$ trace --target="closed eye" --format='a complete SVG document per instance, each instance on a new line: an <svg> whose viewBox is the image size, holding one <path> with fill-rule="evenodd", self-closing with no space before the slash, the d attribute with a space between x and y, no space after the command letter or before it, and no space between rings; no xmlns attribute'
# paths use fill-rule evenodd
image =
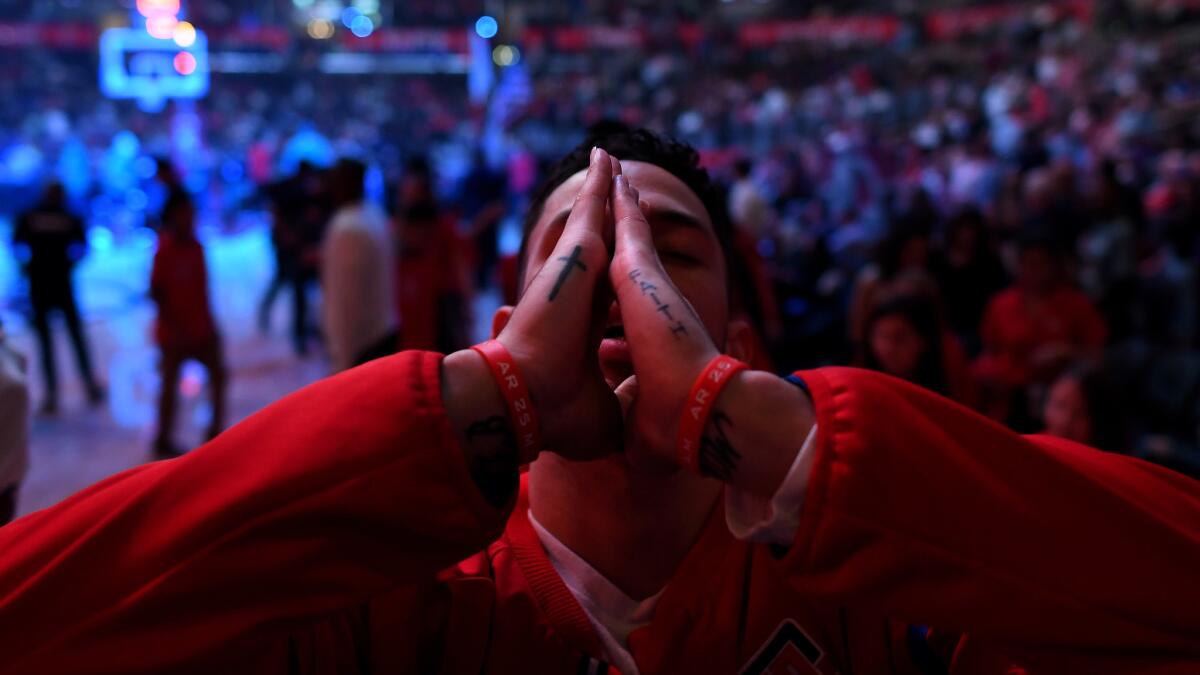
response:
<svg viewBox="0 0 1200 675"><path fill-rule="evenodd" d="M701 264L698 259L688 254L669 250L663 250L658 252L660 259L667 262L688 266L695 266Z"/></svg>

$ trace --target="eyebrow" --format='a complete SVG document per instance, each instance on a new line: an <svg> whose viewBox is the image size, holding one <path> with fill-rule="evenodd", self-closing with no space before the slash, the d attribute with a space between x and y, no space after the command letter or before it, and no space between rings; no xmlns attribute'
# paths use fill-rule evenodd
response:
<svg viewBox="0 0 1200 675"><path fill-rule="evenodd" d="M688 213L673 209L652 209L646 214L647 218L652 224L658 222L695 229L702 231L710 231L712 228L706 225L703 221Z"/></svg>

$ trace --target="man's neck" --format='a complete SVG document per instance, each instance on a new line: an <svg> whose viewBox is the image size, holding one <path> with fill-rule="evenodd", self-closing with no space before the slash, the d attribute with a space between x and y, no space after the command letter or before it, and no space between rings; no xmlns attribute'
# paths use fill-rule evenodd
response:
<svg viewBox="0 0 1200 675"><path fill-rule="evenodd" d="M529 473L530 506L537 521L563 543L629 596L640 600L655 594L666 585L700 534L722 489L721 483L682 472L665 475L654 475L633 471L620 457L590 462L570 462L548 452L531 465Z"/></svg>

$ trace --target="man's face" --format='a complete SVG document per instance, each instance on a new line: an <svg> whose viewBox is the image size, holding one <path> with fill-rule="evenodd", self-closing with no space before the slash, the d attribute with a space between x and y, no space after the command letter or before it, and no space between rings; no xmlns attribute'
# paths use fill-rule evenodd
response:
<svg viewBox="0 0 1200 675"><path fill-rule="evenodd" d="M640 200L648 206L646 215L652 230L655 246L664 267L674 283L694 308L719 348L725 345L729 319L725 259L708 213L698 196L680 180L662 168L643 162L622 162L622 170L630 184L640 192ZM538 273L558 241L585 176L585 170L581 170L558 187L545 201L541 216L530 233L524 278L527 285ZM634 372L624 336L619 307L614 300L608 316L604 340L600 349L600 363L605 379L614 387Z"/></svg>
<svg viewBox="0 0 1200 675"><path fill-rule="evenodd" d="M1056 280L1055 261L1049 252L1039 248L1030 248L1019 255L1018 281L1026 290L1034 292L1045 292L1053 288Z"/></svg>

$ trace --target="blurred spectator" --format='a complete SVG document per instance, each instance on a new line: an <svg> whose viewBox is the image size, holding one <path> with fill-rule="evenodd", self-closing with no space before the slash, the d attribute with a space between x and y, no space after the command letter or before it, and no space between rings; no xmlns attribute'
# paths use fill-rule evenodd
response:
<svg viewBox="0 0 1200 675"><path fill-rule="evenodd" d="M1082 362L1067 369L1053 381L1047 390L1043 411L1044 433L1071 440L1110 452L1129 453L1132 448L1126 425L1125 404L1121 402L1120 393L1102 369L1090 363Z"/></svg>
<svg viewBox="0 0 1200 675"><path fill-rule="evenodd" d="M164 206L179 194L191 195L185 187L177 169L169 159L164 157L155 158L155 188L150 199L151 207L156 206L159 213L159 222L155 224L161 228Z"/></svg>
<svg viewBox="0 0 1200 675"><path fill-rule="evenodd" d="M946 332L934 301L926 297L901 295L879 303L872 311L866 326L866 340L860 360L861 366L901 378L970 406L975 404L974 388L965 354L953 335Z"/></svg>
<svg viewBox="0 0 1200 675"><path fill-rule="evenodd" d="M26 378L26 363L24 357L14 350L7 340L3 325L0 323L0 527L12 520L16 511L17 495L28 466L29 396Z"/></svg>
<svg viewBox="0 0 1200 675"><path fill-rule="evenodd" d="M150 293L158 309L156 336L161 352L161 386L157 433L153 448L156 455L166 458L180 453L172 440L180 372L185 361L194 360L204 366L208 376L212 410L206 438L211 440L223 429L225 397L225 368L220 337L209 305L206 263L203 247L195 235L195 208L186 192L175 192L163 207L162 227L151 273Z"/></svg>
<svg viewBox="0 0 1200 675"><path fill-rule="evenodd" d="M464 246L455 233L452 216L437 203L433 191L433 175L426 158L419 156L407 161L400 187L400 198L396 217L401 258L398 270L398 298L401 322L401 348L406 349L425 349L449 353L468 344L469 307L471 282L462 252Z"/></svg>
<svg viewBox="0 0 1200 675"><path fill-rule="evenodd" d="M943 253L933 260L933 274L939 288L948 325L971 353L979 350L979 331L985 307L992 296L1007 284L1008 278L1002 262L991 245L985 219L981 211L969 206L955 214L948 222Z"/></svg>
<svg viewBox="0 0 1200 675"><path fill-rule="evenodd" d="M335 211L322 244L321 282L324 320L323 331L333 371L338 372L379 357L394 353L398 347L394 276L396 250L387 216L378 206L366 200L364 189L366 165L354 159L341 159L331 172L331 190Z"/></svg>
<svg viewBox="0 0 1200 675"><path fill-rule="evenodd" d="M994 297L986 309L981 330L983 353L975 367L990 394L987 399L995 405L990 412L1000 420L1014 413L1012 396L1026 394L1024 388L1032 384L1044 383L1071 360L1098 357L1106 339L1106 327L1088 297L1063 278L1062 259L1053 243L1045 238L1028 237L1021 244L1017 277L1014 284Z"/></svg>
<svg viewBox="0 0 1200 675"><path fill-rule="evenodd" d="M82 220L67 209L65 192L61 184L55 182L48 185L40 202L34 208L18 216L14 236L14 243L17 249L27 251L26 266L35 326L38 336L46 394L41 410L45 414L55 414L58 409L58 382L52 332L50 328L50 312L60 311L67 326L81 375L85 384L89 401L95 405L103 399L103 392L93 373L87 341L79 316L72 277L74 266L86 252L87 242Z"/></svg>
<svg viewBox="0 0 1200 675"><path fill-rule="evenodd" d="M326 177L310 161L301 161L294 175L271 186L268 190L272 205L272 240L275 248L277 265L276 274L261 303L259 311L260 326L269 325L269 313L280 284L286 281L293 293L292 331L293 347L298 356L306 356L312 331L308 315L308 292L317 281L321 240L331 212Z"/></svg>
<svg viewBox="0 0 1200 675"><path fill-rule="evenodd" d="M765 229L767 225L768 204L759 186L751 177L753 164L748 159L739 159L734 166L734 181L729 192L729 211L734 226L757 240L766 234Z"/></svg>
<svg viewBox="0 0 1200 675"><path fill-rule="evenodd" d="M296 174L288 178L268 186L266 192L271 205L271 242L275 263L274 275L259 305L259 323L261 332L269 332L271 310L278 293L286 286L290 286L299 272L299 230L304 214L304 188L317 174L317 168L308 160L300 160Z"/></svg>
<svg viewBox="0 0 1200 675"><path fill-rule="evenodd" d="M498 255L498 241L499 225L506 208L505 197L507 182L505 175L492 169L483 150L478 147L474 149L471 168L463 180L459 205L466 229L474 243L476 252L476 283L479 288L487 288L495 283L495 271Z"/></svg>
<svg viewBox="0 0 1200 675"><path fill-rule="evenodd" d="M1078 239L1081 286L1096 302L1109 327L1110 339L1117 341L1130 337L1137 331L1137 287L1136 270L1139 253L1139 239L1144 230L1144 217L1137 192L1120 181L1115 163L1110 160L1102 163L1094 173L1090 202L1090 226Z"/></svg>
<svg viewBox="0 0 1200 675"><path fill-rule="evenodd" d="M1197 329L1197 275L1195 254L1190 250L1195 233L1196 222L1176 221L1170 223L1160 239L1139 266L1136 295L1133 300L1137 336L1156 346L1178 349L1187 349L1196 347Z"/></svg>
<svg viewBox="0 0 1200 675"><path fill-rule="evenodd" d="M875 307L888 299L903 295L919 295L937 299L938 293L931 274L930 237L929 225L921 219L907 218L892 230L878 246L874 262L861 269L855 280L849 313L849 334L853 345L863 345L866 335L866 323Z"/></svg>

